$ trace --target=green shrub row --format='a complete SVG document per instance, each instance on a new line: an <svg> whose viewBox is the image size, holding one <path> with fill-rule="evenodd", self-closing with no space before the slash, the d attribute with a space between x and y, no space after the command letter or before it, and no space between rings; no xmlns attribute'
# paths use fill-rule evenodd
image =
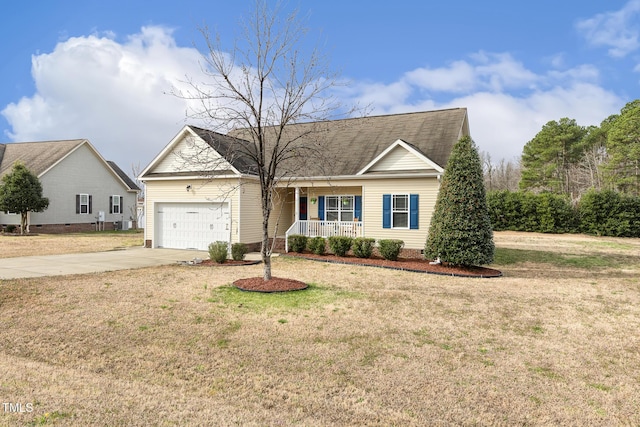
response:
<svg viewBox="0 0 640 427"><path fill-rule="evenodd" d="M327 239L320 237L307 238L305 235L289 235L288 240L289 250L294 252L301 253L306 249L316 254L320 255L324 254L327 242L332 253L338 256L345 256L348 251L352 250L355 256L361 258L369 258L372 256L376 240L372 238L366 238L362 237L353 239L347 236L331 236ZM404 246L403 240L386 239L378 240L378 248L380 253L385 259L392 260L397 260L401 250Z"/></svg>
<svg viewBox="0 0 640 427"><path fill-rule="evenodd" d="M224 241L217 241L209 244L208 249L210 259L220 264L224 263L227 259L228 253L228 243ZM248 250L247 246L243 243L234 243L231 247L231 253L233 261L239 261L244 260L246 253L247 255Z"/></svg>
<svg viewBox="0 0 640 427"><path fill-rule="evenodd" d="M527 192L511 192L506 190L487 193L487 201L493 229L497 231L506 230L551 233L573 233L580 232L607 236L630 237L640 237L640 198L628 196L610 190L600 191L591 190L584 195L575 208L567 197L549 193L534 194Z"/></svg>

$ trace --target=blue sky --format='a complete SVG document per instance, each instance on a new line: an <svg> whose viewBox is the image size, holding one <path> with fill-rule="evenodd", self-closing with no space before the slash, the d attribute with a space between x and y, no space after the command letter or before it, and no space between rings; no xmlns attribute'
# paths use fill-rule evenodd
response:
<svg viewBox="0 0 640 427"><path fill-rule="evenodd" d="M640 97L640 0L602 0L516 2L512 0L406 1L386 2L325 0L288 2L287 8L297 7L310 31L307 39L309 46L316 44L330 57L331 67L351 82L344 101L371 105L373 115L467 106L473 139L495 160L518 158L524 146L548 121L570 116L583 125L596 125L630 101ZM193 46L203 42L197 28L206 24L230 42L238 34L238 20L250 10L252 1L126 1L62 0L54 2L42 1L4 2L0 16L0 142L88 138L108 160L115 160L126 172L134 165L146 166L185 124L185 102L165 93L184 76L199 77L198 52Z"/></svg>

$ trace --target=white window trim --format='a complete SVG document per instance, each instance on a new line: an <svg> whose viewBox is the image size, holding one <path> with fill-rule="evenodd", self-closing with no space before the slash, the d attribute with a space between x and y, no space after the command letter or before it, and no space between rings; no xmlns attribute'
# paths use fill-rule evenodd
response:
<svg viewBox="0 0 640 427"><path fill-rule="evenodd" d="M113 214L122 214L122 208L120 205L120 197L122 196L116 195L112 195L112 208ZM116 207L118 207L118 211L116 213Z"/></svg>
<svg viewBox="0 0 640 427"><path fill-rule="evenodd" d="M79 205L80 210L79 214L82 215L88 215L89 213L89 194L87 193L81 193L79 194L80 198ZM86 212L82 212L82 207L86 205ZM83 196L86 197L86 203L83 203Z"/></svg>
<svg viewBox="0 0 640 427"><path fill-rule="evenodd" d="M325 197L325 211L324 209L325 220L328 221L328 215L329 211L336 212L332 209L328 209L328 203L330 197L338 198L338 207L337 214L338 212L338 217L337 221L342 222L342 212L353 212L352 218L355 218L355 195L329 195ZM347 209L343 210L342 207L343 206L342 201L342 197L350 197L352 202L352 209Z"/></svg>
<svg viewBox="0 0 640 427"><path fill-rule="evenodd" d="M390 220L392 229L401 229L406 230L410 229L410 193L399 193L397 194L391 194L391 210L390 214L391 216ZM407 205L406 211L401 211L400 210L396 211L394 208L394 199L399 196L405 196L407 200ZM407 226L395 226L394 221L394 213L404 213L406 212L407 216Z"/></svg>

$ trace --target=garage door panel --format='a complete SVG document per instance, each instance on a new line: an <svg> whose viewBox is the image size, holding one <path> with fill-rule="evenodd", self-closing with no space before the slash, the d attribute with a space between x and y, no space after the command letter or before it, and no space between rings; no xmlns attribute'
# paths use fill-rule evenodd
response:
<svg viewBox="0 0 640 427"><path fill-rule="evenodd" d="M228 203L200 203L196 204L164 203L157 206L156 213L156 223L157 227L156 246L170 248L207 250L209 243L219 240L229 242L229 214Z"/></svg>

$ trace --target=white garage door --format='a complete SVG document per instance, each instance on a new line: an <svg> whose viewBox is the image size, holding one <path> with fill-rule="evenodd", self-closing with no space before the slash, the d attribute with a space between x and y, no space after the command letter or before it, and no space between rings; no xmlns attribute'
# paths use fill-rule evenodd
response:
<svg viewBox="0 0 640 427"><path fill-rule="evenodd" d="M155 219L156 229L156 246L161 248L190 249L207 250L210 243L216 241L224 241L229 242L230 236L230 221L228 203L163 203L156 205Z"/></svg>

